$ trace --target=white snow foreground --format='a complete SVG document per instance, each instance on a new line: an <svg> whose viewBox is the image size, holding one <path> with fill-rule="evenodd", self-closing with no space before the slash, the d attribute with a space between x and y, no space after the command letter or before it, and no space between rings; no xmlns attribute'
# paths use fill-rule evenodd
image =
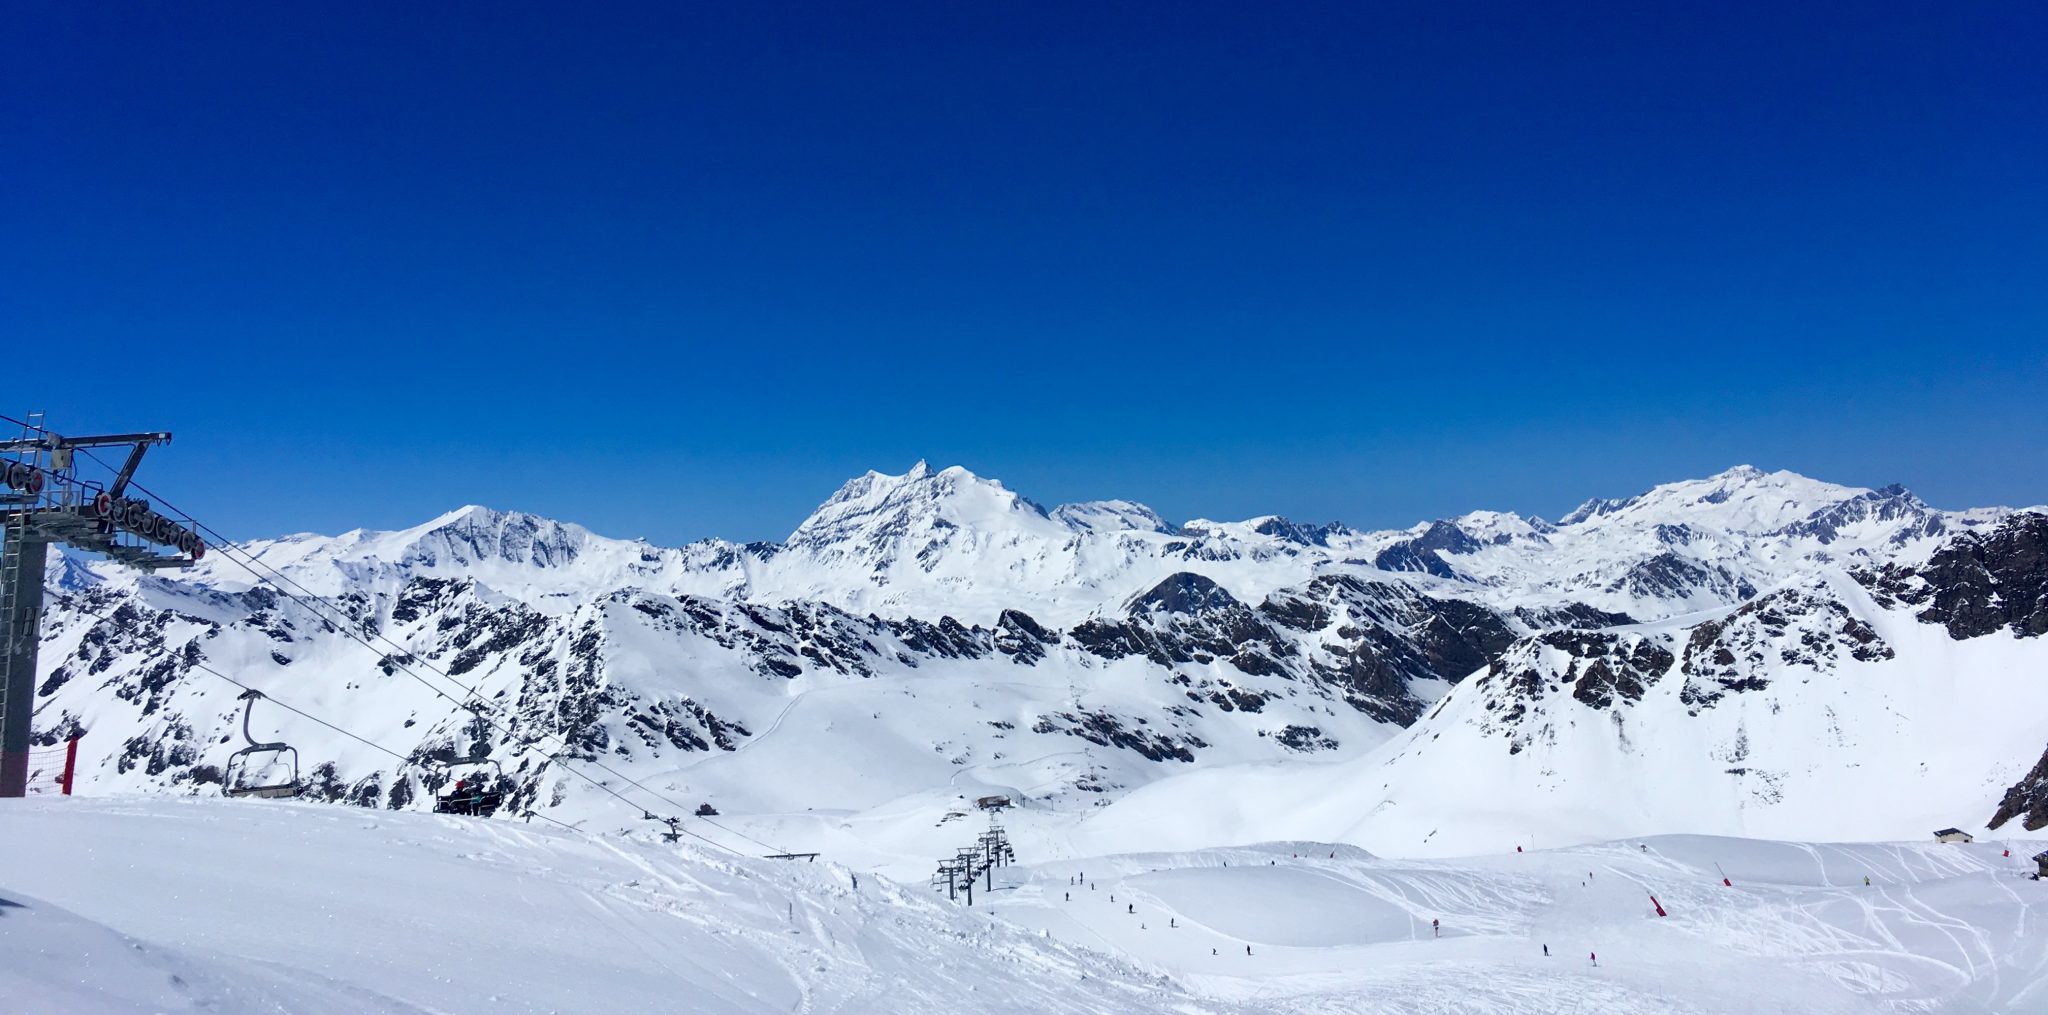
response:
<svg viewBox="0 0 2048 1015"><path fill-rule="evenodd" d="M1235 1006L1192 1002L1177 986L1131 962L1076 948L870 875L854 890L849 872L835 865L711 856L695 849L549 827L291 803L130 797L0 802L0 1009L11 1013L242 1012L345 1013L396 1012L1058 1012L1091 1013L1235 1011Z"/></svg>
<svg viewBox="0 0 2048 1015"><path fill-rule="evenodd" d="M1799 844L1688 835L1448 860L1384 860L1354 847L1298 842L1176 853L1127 854L1003 868L973 909L868 875L854 891L847 871L831 864L777 864L537 826L285 803L128 797L7 803L0 821L0 1006L10 1011L573 1012L1240 1012L2026 1012L2048 1010L2048 884L2020 877L2038 842L1965 845Z"/></svg>

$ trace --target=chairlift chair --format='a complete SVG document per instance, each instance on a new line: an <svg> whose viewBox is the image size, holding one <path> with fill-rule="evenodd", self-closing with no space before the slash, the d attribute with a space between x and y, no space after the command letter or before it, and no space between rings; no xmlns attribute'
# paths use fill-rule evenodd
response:
<svg viewBox="0 0 2048 1015"><path fill-rule="evenodd" d="M480 755L444 763L439 767L446 773L459 766L476 766L479 771L455 782L464 784L459 789L451 785L448 791L435 797L434 812L467 816L489 817L504 803L504 793L500 787L503 780L502 765L494 759ZM487 780L479 769L487 765L491 770Z"/></svg>
<svg viewBox="0 0 2048 1015"><path fill-rule="evenodd" d="M222 775L223 795L230 797L280 798L297 796L301 790L297 749L284 742L257 742L249 729L254 702L265 697L259 690L247 689L238 698L246 702L243 729L247 745L230 756ZM272 768L289 765L289 780L251 782L251 771L268 773ZM259 767L251 760L261 755L265 759Z"/></svg>

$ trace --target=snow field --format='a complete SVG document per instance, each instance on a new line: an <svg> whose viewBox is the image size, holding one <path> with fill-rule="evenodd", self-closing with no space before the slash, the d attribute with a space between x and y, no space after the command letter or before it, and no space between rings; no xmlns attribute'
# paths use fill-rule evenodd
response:
<svg viewBox="0 0 2048 1015"><path fill-rule="evenodd" d="M291 803L133 797L5 802L0 819L0 923L0 995L10 1012L654 1012L1226 1012L1232 1005L1202 1003L1127 961L1067 946L870 875L856 889L843 866L736 858L617 836L588 836L549 826Z"/></svg>
<svg viewBox="0 0 2048 1015"><path fill-rule="evenodd" d="M1142 958L1210 998L1285 1011L1783 1011L1847 1012L2034 1011L2048 1001L2048 885L2020 878L2034 844L2017 843L2009 860L1998 845L1818 845L1682 836L1439 861L1386 860L1354 848L1295 842L1193 852L1102 857L1001 870L989 903L1008 920L1069 940ZM1716 862L1737 882L1723 887ZM1442 938L1432 938L1431 919L1442 921ZM1084 871L1094 887L1067 881ZM1670 916L1655 915L1653 894Z"/></svg>
<svg viewBox="0 0 2048 1015"><path fill-rule="evenodd" d="M12 801L1 812L0 996L33 998L29 1011L560 1012L643 1010L876 1012L1409 1011L1484 1012L2033 1012L2048 1002L2048 885L2019 877L2041 843L1917 844L1806 844L1685 835L1453 859L1389 860L1352 846L1296 841L1227 848L1038 860L1000 869L971 908L925 886L921 866L898 882L831 863L778 863L546 826L289 803L153 797ZM1011 813L1012 836L1052 845L1068 815ZM932 838L964 844L987 825L979 815L941 823ZM930 810L907 806L902 826L926 823Z"/></svg>

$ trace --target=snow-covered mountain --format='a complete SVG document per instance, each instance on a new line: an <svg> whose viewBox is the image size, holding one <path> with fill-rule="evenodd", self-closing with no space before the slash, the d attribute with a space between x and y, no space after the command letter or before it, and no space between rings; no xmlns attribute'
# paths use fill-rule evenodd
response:
<svg viewBox="0 0 2048 1015"><path fill-rule="evenodd" d="M1425 851L1536 826L1581 839L1677 830L1827 837L1826 826L1893 836L1931 820L1979 827L1997 812L2039 828L2048 818L2041 697L2044 513L2003 509L1935 510L1899 487L1865 490L1746 467L1583 506L1556 522L1487 510L1381 533L1274 517L1176 524L1125 500L1042 508L995 481L922 463L902 475L865 474L846 483L781 543L651 546L520 513L468 506L408 530L258 540L244 549L320 602L284 596L222 552L184 575L140 576L71 556L54 560L36 707L40 743L85 730L83 787L210 791L239 736L238 689L202 670L212 667L405 756L411 765L275 710L256 720L299 746L318 797L411 808L452 772L433 760L491 753L518 808L594 810L615 805L562 771L599 760L676 799L707 800L752 826L911 858L933 848L920 839L861 838L863 814L930 807L936 823L960 798L1000 791L1106 822L1206 806L1260 784L1241 827L1194 823L1227 841L1257 841L1306 820L1321 837ZM492 722L455 707L474 688Z"/></svg>
<svg viewBox="0 0 2048 1015"><path fill-rule="evenodd" d="M1943 827L2037 831L2048 826L2048 757L2036 763L2048 733L2048 514L2020 511L1987 532L1968 531L1941 544L1921 563L1815 569L1808 577L1765 591L1736 607L1596 630L1557 628L1519 637L1381 750L1344 765L1231 781L1239 813L1224 827L1203 828L1203 841L1255 841L1274 836L1358 843L1376 851L1465 853L1665 831L1851 840L1899 838ZM1111 808L1102 831L1157 822L1220 792L1207 774L1148 787Z"/></svg>

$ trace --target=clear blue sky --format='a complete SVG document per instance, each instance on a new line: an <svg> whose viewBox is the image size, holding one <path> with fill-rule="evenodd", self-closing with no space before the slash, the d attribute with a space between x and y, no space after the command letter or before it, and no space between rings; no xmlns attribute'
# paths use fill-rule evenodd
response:
<svg viewBox="0 0 2048 1015"><path fill-rule="evenodd" d="M621 536L779 538L848 475L929 460L996 476L1041 502L1127 496L1177 518L1270 513L1380 527L1486 506L1541 514L1746 462L1866 486L1901 480L1938 506L2048 502L2048 23L2041 4L1608 4L993 4L46 4L0 9L0 411L46 408L61 427L175 430L144 478L232 535L409 525L465 501L536 510Z"/></svg>

